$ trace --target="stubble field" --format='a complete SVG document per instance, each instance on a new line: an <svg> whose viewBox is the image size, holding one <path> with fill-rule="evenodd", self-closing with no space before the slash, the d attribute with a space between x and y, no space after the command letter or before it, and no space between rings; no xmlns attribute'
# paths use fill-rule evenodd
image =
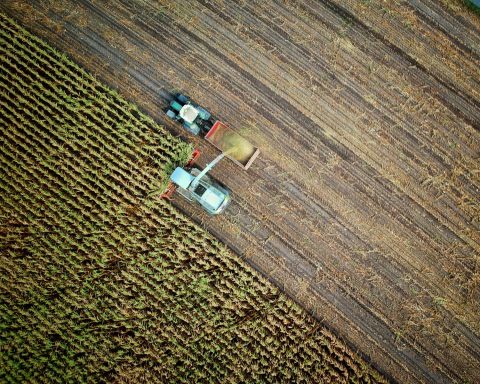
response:
<svg viewBox="0 0 480 384"><path fill-rule="evenodd" d="M480 348L479 287L479 208L480 24L478 16L459 1L416 0L387 2L379 1L197 1L187 2L125 0L102 2L97 1L4 2L0 7L75 59L157 119L163 120L162 109L172 89L184 92L244 134L263 151L249 172L238 172L236 166L225 161L213 173L234 190L235 201L223 217L207 218L197 208L177 199L176 204L285 291L354 348L360 350L382 372L397 382L479 382ZM206 162L217 153L203 142L190 138L203 150ZM171 124L170 131L187 136L179 127Z"/></svg>

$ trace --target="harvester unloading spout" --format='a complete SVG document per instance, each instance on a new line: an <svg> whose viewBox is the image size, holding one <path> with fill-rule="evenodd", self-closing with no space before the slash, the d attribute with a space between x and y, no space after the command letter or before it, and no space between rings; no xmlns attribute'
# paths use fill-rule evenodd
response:
<svg viewBox="0 0 480 384"><path fill-rule="evenodd" d="M195 178L192 182L192 187L195 188L203 177L219 162L225 157L225 153L222 153L218 156L203 169L199 175L195 177Z"/></svg>
<svg viewBox="0 0 480 384"><path fill-rule="evenodd" d="M230 201L230 191L225 187L208 176L208 172L221 160L226 156L223 152L202 170L194 167L190 169L185 169L181 167L177 167L171 176L170 181L175 184L179 193L187 199L199 203L209 214L216 214L220 213L226 208Z"/></svg>

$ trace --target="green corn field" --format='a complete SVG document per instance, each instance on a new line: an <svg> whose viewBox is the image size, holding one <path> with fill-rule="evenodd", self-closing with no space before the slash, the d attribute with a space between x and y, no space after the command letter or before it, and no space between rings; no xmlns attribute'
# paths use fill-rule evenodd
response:
<svg viewBox="0 0 480 384"><path fill-rule="evenodd" d="M167 131L61 54L2 14L0 33L0 147L0 383L42 382L190 383L333 382L384 382L383 378L340 341L256 272L158 195L165 188L169 173L190 158L192 147L170 135Z"/></svg>

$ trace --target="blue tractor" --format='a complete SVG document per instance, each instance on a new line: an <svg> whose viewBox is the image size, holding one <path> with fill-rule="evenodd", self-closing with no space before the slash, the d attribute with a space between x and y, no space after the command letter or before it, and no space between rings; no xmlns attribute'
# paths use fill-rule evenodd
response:
<svg viewBox="0 0 480 384"><path fill-rule="evenodd" d="M167 116L182 123L185 129L195 135L199 135L202 132L207 133L213 125L211 121L211 115L209 112L192 101L186 96L182 94L176 94L175 99L170 102L169 107L166 113Z"/></svg>

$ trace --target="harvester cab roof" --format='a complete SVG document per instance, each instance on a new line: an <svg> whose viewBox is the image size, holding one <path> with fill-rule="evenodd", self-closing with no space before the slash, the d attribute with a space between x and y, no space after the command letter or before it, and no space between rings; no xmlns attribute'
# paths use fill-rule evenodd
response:
<svg viewBox="0 0 480 384"><path fill-rule="evenodd" d="M224 211L230 201L230 191L225 187L214 180L207 175L208 170L212 168L215 164L206 167L203 171L197 168L193 167L188 170L178 166L170 177L171 182L175 184L179 193L190 201L194 201L201 205L209 214L218 214Z"/></svg>
<svg viewBox="0 0 480 384"><path fill-rule="evenodd" d="M194 123L197 118L199 114L199 111L193 106L189 104L185 104L180 110L179 112L179 116L186 122L190 124Z"/></svg>

